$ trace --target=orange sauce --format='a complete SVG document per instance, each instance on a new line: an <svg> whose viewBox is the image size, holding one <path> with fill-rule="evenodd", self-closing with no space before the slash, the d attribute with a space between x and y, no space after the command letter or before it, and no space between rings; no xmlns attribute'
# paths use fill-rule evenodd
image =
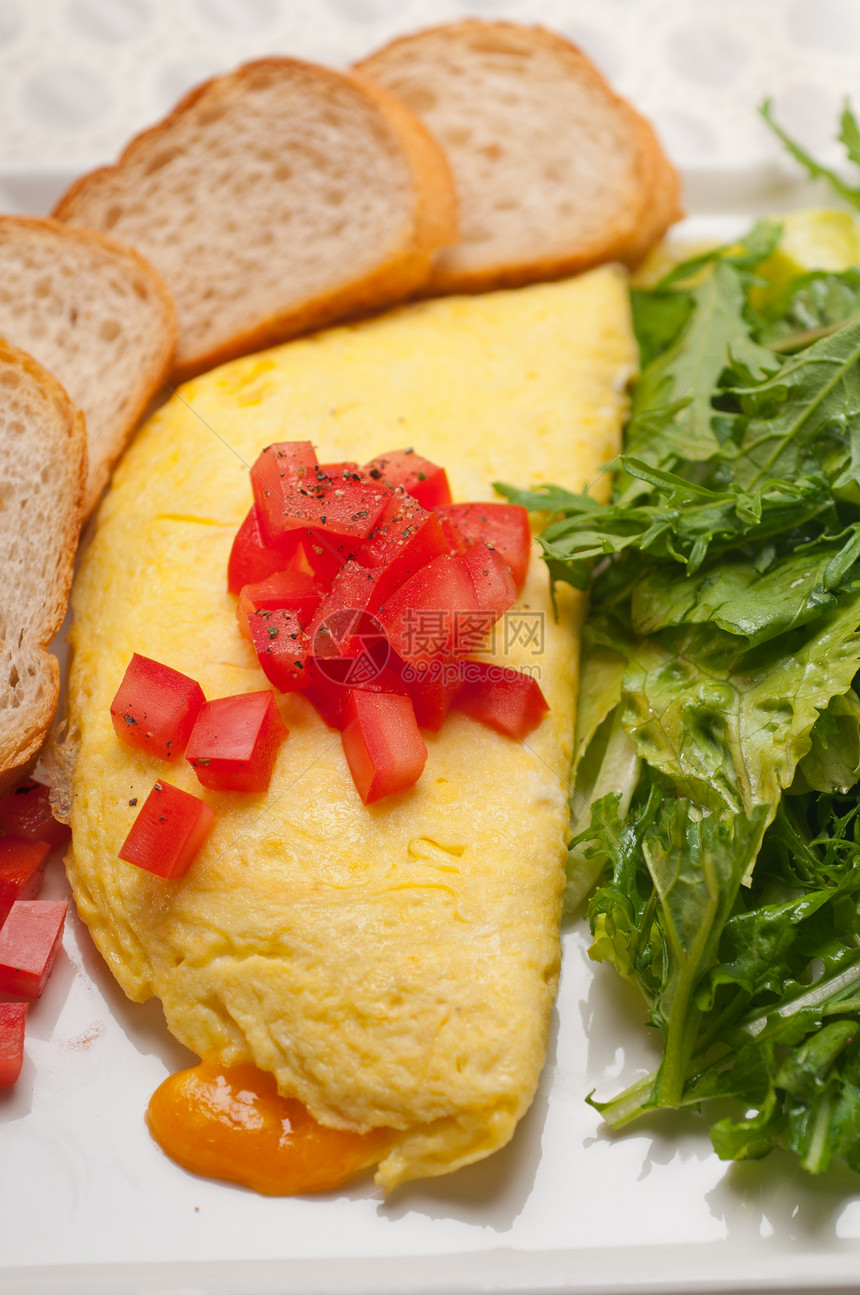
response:
<svg viewBox="0 0 860 1295"><path fill-rule="evenodd" d="M168 1078L151 1097L146 1117L150 1132L163 1151L182 1166L198 1174L233 1181L266 1195L291 1195L325 1191L338 1187L359 1171L382 1158L392 1132L381 1128L362 1134L326 1127L316 1122L300 1102L279 1095L273 1076L248 1063L227 1069L216 1062L206 1061Z"/></svg>

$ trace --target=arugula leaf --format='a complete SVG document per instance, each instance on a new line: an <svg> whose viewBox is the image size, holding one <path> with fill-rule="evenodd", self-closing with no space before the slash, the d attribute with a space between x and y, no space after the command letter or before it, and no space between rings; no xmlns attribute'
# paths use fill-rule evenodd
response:
<svg viewBox="0 0 860 1295"><path fill-rule="evenodd" d="M772 113L772 101L767 99L759 106L759 113L770 128L778 137L791 155L803 166L812 179L825 179L839 195L850 205L860 208L860 187L853 187L845 183L835 171L819 163L774 120ZM857 123L847 103L842 113L840 139L846 146L850 159L860 166L857 143L859 136Z"/></svg>
<svg viewBox="0 0 860 1295"><path fill-rule="evenodd" d="M741 406L743 431L736 449L725 447L736 484L753 491L769 478L794 479L821 471L833 479L848 461L849 427L856 422L860 407L860 319L849 322L784 363L772 376L756 384L734 386L729 390Z"/></svg>

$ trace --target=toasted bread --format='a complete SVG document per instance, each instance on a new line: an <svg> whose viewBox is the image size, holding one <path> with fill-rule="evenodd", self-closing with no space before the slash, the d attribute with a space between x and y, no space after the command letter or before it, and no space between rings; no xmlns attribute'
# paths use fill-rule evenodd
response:
<svg viewBox="0 0 860 1295"><path fill-rule="evenodd" d="M206 82L186 96L165 120L131 141L116 165L82 176L57 204L57 219L112 233L140 251L161 272L176 302L179 318L176 372L180 378L349 314L376 308L411 294L429 278L438 248L456 241L456 196L445 156L418 119L385 90L358 74L339 72L288 58L267 58Z"/></svg>
<svg viewBox="0 0 860 1295"><path fill-rule="evenodd" d="M356 65L419 114L446 151L455 176L460 204L462 241L439 256L429 288L438 292L474 291L558 277L613 259L634 266L680 215L678 175L664 155L652 127L624 100L615 94L587 57L566 39L541 28L466 19L396 40Z"/></svg>
<svg viewBox="0 0 860 1295"><path fill-rule="evenodd" d="M86 468L86 437L84 420L55 378L25 353L0 341L0 569L4 573L0 599L0 794L4 793L34 764L54 718L59 692L59 669L57 659L45 649L62 623L66 608L81 517Z"/></svg>
<svg viewBox="0 0 860 1295"><path fill-rule="evenodd" d="M84 500L84 515L92 510L135 426L170 369L176 336L176 319L171 297L157 272L134 251L101 234L75 229L56 221L1 216L0 221L0 336L31 354L57 378L86 419L89 467Z"/></svg>

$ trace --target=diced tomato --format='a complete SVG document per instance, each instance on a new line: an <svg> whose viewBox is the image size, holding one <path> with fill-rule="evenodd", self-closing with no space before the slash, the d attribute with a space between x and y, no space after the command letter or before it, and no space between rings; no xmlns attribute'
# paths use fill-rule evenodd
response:
<svg viewBox="0 0 860 1295"><path fill-rule="evenodd" d="M304 688L308 681L306 665L310 640L296 612L283 608L271 610L259 609L252 616L249 623L252 643L261 667L268 680L281 692L295 691Z"/></svg>
<svg viewBox="0 0 860 1295"><path fill-rule="evenodd" d="M0 931L0 991L30 999L39 998L49 976L61 943L63 925L68 907L68 901L17 900L13 905Z"/></svg>
<svg viewBox="0 0 860 1295"><path fill-rule="evenodd" d="M160 779L154 786L140 810L119 852L119 858L165 879L174 879L186 873L212 827L215 816L213 808L199 798Z"/></svg>
<svg viewBox="0 0 860 1295"><path fill-rule="evenodd" d="M446 515L445 507L434 508L434 513L438 518L447 542L449 552L453 555L466 551L467 544L461 533Z"/></svg>
<svg viewBox="0 0 860 1295"><path fill-rule="evenodd" d="M237 616L240 632L251 642L249 619L256 611L270 611L280 608L291 610L296 614L302 626L306 626L312 619L326 591L322 584L308 571L285 570L277 573L258 583L244 586L240 594L237 606Z"/></svg>
<svg viewBox="0 0 860 1295"><path fill-rule="evenodd" d="M452 658L440 658L430 661L402 662L392 653L391 670L403 685L411 698L419 727L434 732L438 732L447 716L461 686L460 663Z"/></svg>
<svg viewBox="0 0 860 1295"><path fill-rule="evenodd" d="M461 617L458 624L458 634L455 646L458 653L468 653L478 649L500 617L515 602L517 591L510 569L499 554L482 543L475 543L453 559L468 575L473 585L477 615L469 619Z"/></svg>
<svg viewBox="0 0 860 1295"><path fill-rule="evenodd" d="M285 511L296 490L310 490L314 488L319 470L318 460L310 441L295 441L271 444L261 452L251 469L251 484L262 538L267 545L277 547L286 537L287 530L296 528L286 526L284 520Z"/></svg>
<svg viewBox="0 0 860 1295"><path fill-rule="evenodd" d="M327 463L321 465L321 471L330 477L334 478L351 477L359 479L366 479L367 475L364 469L359 467L358 463L351 461L346 461L337 463Z"/></svg>
<svg viewBox="0 0 860 1295"><path fill-rule="evenodd" d="M424 508L413 498L398 488L392 495L378 523L356 556L359 564L381 571L376 593L377 605L383 603L396 588L427 563L449 551L444 532L436 516Z"/></svg>
<svg viewBox="0 0 860 1295"><path fill-rule="evenodd" d="M44 876L45 862L51 846L46 842L32 841L11 837L0 838L0 925L1 927L14 902L23 899L34 899L40 891Z"/></svg>
<svg viewBox="0 0 860 1295"><path fill-rule="evenodd" d="M457 535L463 544L484 543L499 554L510 568L517 588L521 590L526 578L531 548L531 534L527 509L520 506L497 502L444 505L435 511L448 535Z"/></svg>
<svg viewBox="0 0 860 1295"><path fill-rule="evenodd" d="M110 708L113 724L118 737L129 745L158 757L169 759L181 756L205 699L201 687L195 680L168 666L141 655L134 653Z"/></svg>
<svg viewBox="0 0 860 1295"><path fill-rule="evenodd" d="M289 734L281 718L274 694L270 689L213 700L203 707L188 744L185 757L192 765L201 784L214 790L259 793L267 790L280 745Z"/></svg>
<svg viewBox="0 0 860 1295"><path fill-rule="evenodd" d="M26 780L0 800L0 837L7 836L45 842L54 847L64 844L69 835L68 825L58 822L52 815L50 804L50 792L48 787L32 780Z"/></svg>
<svg viewBox="0 0 860 1295"><path fill-rule="evenodd" d="M13 1085L19 1077L23 1062L26 1015L29 1007L28 1003L6 1002L0 1004L0 1088Z"/></svg>
<svg viewBox="0 0 860 1295"><path fill-rule="evenodd" d="M351 661L369 649L377 654L373 657L380 669L384 662L379 659L377 648L386 643L384 629L371 613L378 600L376 592L381 572L361 565L357 561L348 560L334 577L329 593L321 602L308 629L313 655L332 663L341 658L349 658L342 666L332 665L331 675L345 682L347 673L351 671Z"/></svg>
<svg viewBox="0 0 860 1295"><path fill-rule="evenodd" d="M449 504L451 500L451 493L445 470L417 454L411 449L393 451L372 460L366 467L369 477L391 487L400 486L426 509Z"/></svg>
<svg viewBox="0 0 860 1295"><path fill-rule="evenodd" d="M538 683L534 678L517 670L483 662L468 662L466 679L456 699L456 708L487 726L508 737L523 740L536 728L549 708Z"/></svg>
<svg viewBox="0 0 860 1295"><path fill-rule="evenodd" d="M427 750L418 728L411 700L402 695L356 690L350 693L344 712L343 748L355 784L363 803L368 804L415 785L422 772L427 758Z"/></svg>
<svg viewBox="0 0 860 1295"><path fill-rule="evenodd" d="M458 558L442 555L421 568L393 593L376 614L386 631L392 648L405 660L427 660L451 655L463 613L476 611L476 595L471 577Z"/></svg>
<svg viewBox="0 0 860 1295"><path fill-rule="evenodd" d="M349 477L330 478L315 462L312 468L307 450L310 442L287 442L264 450L252 469L252 481L263 537L268 543L276 545L291 531L311 528L324 531L327 536L363 540L374 526L384 507L389 493L387 488L371 481Z"/></svg>
<svg viewBox="0 0 860 1295"><path fill-rule="evenodd" d="M234 539L228 564L228 591L237 595L245 585L261 582L276 572L301 566L304 561L301 532L292 532L276 547L267 544L261 531L256 506L252 506L238 530Z"/></svg>
<svg viewBox="0 0 860 1295"><path fill-rule="evenodd" d="M322 719L331 728L341 730L344 725L344 711L351 692L356 689L364 691L407 694L407 687L394 671L388 667L378 669L373 665L362 679L359 659L343 663L354 666L352 673L347 672L343 681L338 678L338 670L332 671L332 663L337 668L340 662L310 660L309 669L309 684L303 694L312 703Z"/></svg>

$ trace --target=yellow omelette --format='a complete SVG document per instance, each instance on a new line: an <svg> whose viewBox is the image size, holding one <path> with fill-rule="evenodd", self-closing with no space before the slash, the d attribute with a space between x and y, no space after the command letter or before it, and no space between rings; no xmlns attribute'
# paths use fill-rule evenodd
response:
<svg viewBox="0 0 860 1295"><path fill-rule="evenodd" d="M487 295L425 302L228 364L184 386L141 430L113 479L75 587L70 709L79 747L74 778L69 873L79 910L116 979L134 1001L160 997L171 1032L196 1053L230 1066L249 1061L274 1075L281 1093L301 1100L320 1124L363 1132L383 1125L396 1131L376 1175L385 1188L479 1160L507 1142L533 1097L544 1058L559 963L559 922L568 821L567 790L576 688L579 597L563 590L554 618L545 566L535 555L520 601L496 631L496 655L536 673L551 710L526 743L516 743L455 712L427 741L429 757L416 787L366 808L358 798L337 734L299 693L277 696L289 732L265 796L205 791L188 765L157 762L116 739L108 709L133 651L152 657L198 679L209 699L268 686L237 621L225 574L232 539L251 503L248 467L271 441L312 440L321 461L358 460L408 445L447 469L455 500L491 499L494 479L525 485L546 481L607 493L606 468L618 451L626 384L635 363L625 280L614 268L604 268L574 280ZM168 883L116 858L137 810L160 775L215 807L216 825L186 877Z"/></svg>

